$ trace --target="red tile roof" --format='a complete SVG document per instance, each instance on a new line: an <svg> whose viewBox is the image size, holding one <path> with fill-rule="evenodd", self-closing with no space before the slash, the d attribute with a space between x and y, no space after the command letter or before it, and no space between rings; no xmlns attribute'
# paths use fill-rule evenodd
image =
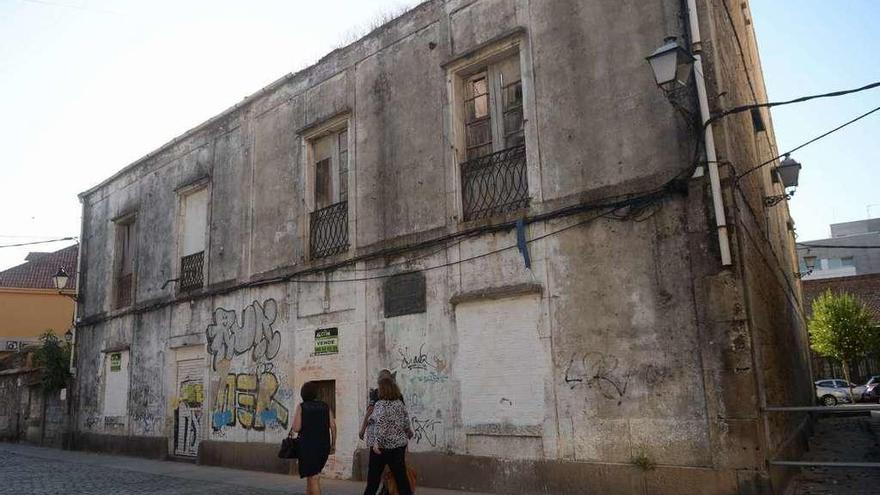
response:
<svg viewBox="0 0 880 495"><path fill-rule="evenodd" d="M810 280L803 281L803 288L805 303L805 309L808 315L812 314L811 303L813 299L829 289L834 293L848 292L861 300L877 321L880 321L880 273L873 274Z"/></svg>
<svg viewBox="0 0 880 495"><path fill-rule="evenodd" d="M57 272L59 267L63 267L70 277L65 289L74 289L76 285L76 275L78 248L78 244L73 245L51 253L30 253L26 259L31 260L22 264L0 272L0 287L9 288L55 289L52 278Z"/></svg>

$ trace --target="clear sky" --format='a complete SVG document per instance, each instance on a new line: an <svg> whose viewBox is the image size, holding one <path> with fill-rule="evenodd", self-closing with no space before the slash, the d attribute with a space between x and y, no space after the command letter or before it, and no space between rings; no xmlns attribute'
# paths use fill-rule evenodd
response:
<svg viewBox="0 0 880 495"><path fill-rule="evenodd" d="M795 97L857 87L880 80L880 0L751 0L751 7L768 94L771 101L787 100ZM828 237L830 223L867 219L868 205L872 218L880 215L880 110L870 116L791 155L802 164L800 186L789 204L800 241ZM860 93L836 98L813 101L772 109L772 117L780 152L785 152L828 130L880 105L880 87Z"/></svg>
<svg viewBox="0 0 880 495"><path fill-rule="evenodd" d="M79 234L80 206L76 195L182 133L217 114L285 74L307 66L361 32L380 16L420 2L413 0L151 0L0 0L0 212L0 245ZM61 249L65 242L0 250L0 269L20 263L28 251Z"/></svg>
<svg viewBox="0 0 880 495"><path fill-rule="evenodd" d="M75 195L290 71L307 66L360 31L383 12L419 3L415 0L325 0L319 1L245 0L0 0L0 212L0 245L79 234L80 205ZM880 35L875 23L880 19L880 2L873 0L752 0L752 8L769 94L774 100L862 85L880 79ZM830 222L865 218L867 205L880 203L877 186L880 151L880 112L873 116L796 154L804 166L800 187L791 204L801 241L825 236ZM879 89L858 95L773 110L780 150L792 147L880 103ZM0 269L22 262L28 251L61 249L64 242L19 248L0 248ZM872 209L873 216L880 216L879 205Z"/></svg>

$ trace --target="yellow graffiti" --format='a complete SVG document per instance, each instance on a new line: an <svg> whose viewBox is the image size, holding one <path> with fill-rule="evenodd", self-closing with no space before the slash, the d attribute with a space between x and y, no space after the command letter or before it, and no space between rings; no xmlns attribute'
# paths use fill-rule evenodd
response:
<svg viewBox="0 0 880 495"><path fill-rule="evenodd" d="M200 407L204 401L204 388L201 382L190 381L188 382L181 383L180 388L180 393L179 402L185 403L188 407Z"/></svg>
<svg viewBox="0 0 880 495"><path fill-rule="evenodd" d="M259 374L239 374L229 373L226 377L225 382L219 387L212 417L212 428L218 431L225 426L233 426L237 424L245 429L264 430L267 424L277 423L286 429L289 423L289 410L275 398L279 385L277 377L271 372L264 372Z"/></svg>

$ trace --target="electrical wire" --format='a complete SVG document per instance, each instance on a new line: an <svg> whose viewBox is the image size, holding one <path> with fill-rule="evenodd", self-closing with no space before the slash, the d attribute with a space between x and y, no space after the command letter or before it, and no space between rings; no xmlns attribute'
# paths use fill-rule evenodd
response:
<svg viewBox="0 0 880 495"><path fill-rule="evenodd" d="M0 248L18 247L25 246L40 244L59 242L63 241L76 240L78 237L63 237L65 238L60 238L48 240L30 242L20 243L14 244L0 245Z"/></svg>
<svg viewBox="0 0 880 495"><path fill-rule="evenodd" d="M445 268L500 253L518 247L518 244L512 244L504 247L469 257L437 265L422 268L414 270L407 270L394 273L365 277L342 279L335 279L313 280L296 278L296 275L284 279L296 282L309 283L329 283L358 282L384 279L399 275L428 271L436 269ZM590 222L611 212L601 212L583 220L562 228L525 241L529 244L560 233Z"/></svg>
<svg viewBox="0 0 880 495"><path fill-rule="evenodd" d="M815 137L804 143L792 149L773 158L751 168L736 177L736 181L738 181L743 177L754 171L774 162L779 159L797 151L807 146L864 118L880 110L880 106L879 106L865 113L820 135Z"/></svg>
<svg viewBox="0 0 880 495"><path fill-rule="evenodd" d="M821 248L826 249L830 248L831 249L839 248L842 249L880 249L880 245L836 245L818 244L814 244L796 243L797 249Z"/></svg>
<svg viewBox="0 0 880 495"><path fill-rule="evenodd" d="M769 102L738 106L724 111L711 117L704 126L709 124L725 116L750 110L756 108L767 108L805 102L813 99L833 97L841 96L880 87L880 82L875 82L870 84L857 88L801 97L790 100L778 102Z"/></svg>

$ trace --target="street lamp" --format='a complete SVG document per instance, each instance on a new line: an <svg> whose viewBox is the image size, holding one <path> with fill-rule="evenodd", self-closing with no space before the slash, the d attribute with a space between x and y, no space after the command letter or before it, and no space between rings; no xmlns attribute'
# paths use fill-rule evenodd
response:
<svg viewBox="0 0 880 495"><path fill-rule="evenodd" d="M775 167L772 171L774 182L781 182L783 187L783 194L777 195L767 196L763 198L765 207L772 207L782 201L791 199L795 191L785 192L786 188L796 188L798 185L799 172L802 167L800 163L793 159L789 155L785 155L784 159L779 166Z"/></svg>
<svg viewBox="0 0 880 495"><path fill-rule="evenodd" d="M60 294L64 295L73 299L77 300L76 294L69 294L62 292L66 287L70 277L62 265L58 270L52 278L53 284Z"/></svg>
<svg viewBox="0 0 880 495"><path fill-rule="evenodd" d="M650 63L657 85L667 93L671 92L679 87L685 87L689 78L691 67L695 59L693 55L680 45L674 35L664 38L664 44L655 50L656 51L645 59Z"/></svg>
<svg viewBox="0 0 880 495"><path fill-rule="evenodd" d="M800 272L795 272L795 277L800 279L811 274L815 268L816 262L816 256L804 256L804 261L807 271L802 273Z"/></svg>
<svg viewBox="0 0 880 495"><path fill-rule="evenodd" d="M69 279L69 276L64 267L60 267L57 273L52 277L53 283L56 289L60 291L65 288Z"/></svg>

